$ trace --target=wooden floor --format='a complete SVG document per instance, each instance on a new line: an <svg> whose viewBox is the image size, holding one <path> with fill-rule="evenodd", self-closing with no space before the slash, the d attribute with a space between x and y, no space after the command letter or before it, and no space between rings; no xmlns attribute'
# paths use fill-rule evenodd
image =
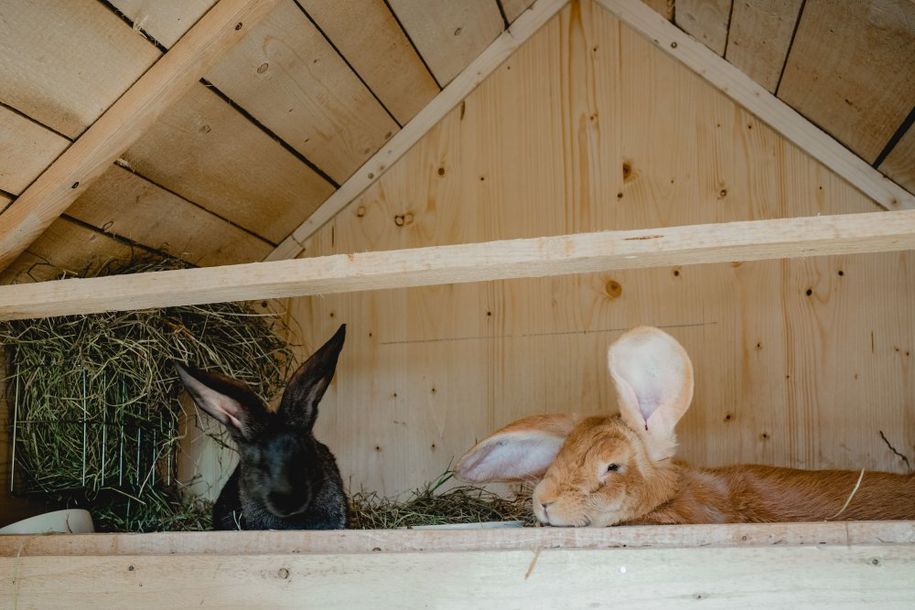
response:
<svg viewBox="0 0 915 610"><path fill-rule="evenodd" d="M915 521L621 527L601 529L536 528L468 531L223 532L0 537L0 608L112 607L149 608L252 607L536 608L543 607L581 608L610 607L669 608L701 603L707 607L909 607L915 602Z"/></svg>

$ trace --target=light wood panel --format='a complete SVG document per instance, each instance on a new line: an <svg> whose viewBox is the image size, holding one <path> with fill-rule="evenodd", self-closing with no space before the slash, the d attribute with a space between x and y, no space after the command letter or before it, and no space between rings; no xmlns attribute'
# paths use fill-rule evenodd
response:
<svg viewBox="0 0 915 610"><path fill-rule="evenodd" d="M118 166L113 166L70 207L68 214L82 221L158 250L164 251L196 265L205 266L238 263L261 259L272 249L271 244L235 226L199 207Z"/></svg>
<svg viewBox="0 0 915 610"><path fill-rule="evenodd" d="M294 2L286 0L281 2L207 73L207 79L272 131L338 182L344 181L396 131L399 127Z"/></svg>
<svg viewBox="0 0 915 610"><path fill-rule="evenodd" d="M334 191L330 184L203 85L198 83L180 100L136 143L123 155L132 169L186 198L274 243L282 239L291 227L302 221Z"/></svg>
<svg viewBox="0 0 915 610"><path fill-rule="evenodd" d="M404 29L435 76L439 84L443 86L450 82L500 34L504 25L496 0L388 0Z"/></svg>
<svg viewBox="0 0 915 610"><path fill-rule="evenodd" d="M0 214L13 200L13 198L3 193L0 193Z"/></svg>
<svg viewBox="0 0 915 610"><path fill-rule="evenodd" d="M439 91L438 86L383 0L340 0L331 3L321 0L299 0L299 4L303 7L393 116L403 125L413 118Z"/></svg>
<svg viewBox="0 0 915 610"><path fill-rule="evenodd" d="M18 194L23 190L70 144L69 140L5 107L0 106L0 188L13 194Z"/></svg>
<svg viewBox="0 0 915 610"><path fill-rule="evenodd" d="M33 2L3 2L0 6L0 92L0 101L73 139L90 125L135 81L158 59L160 53L100 3L90 1L62 2L55 0L37 0Z"/></svg>
<svg viewBox="0 0 915 610"><path fill-rule="evenodd" d="M727 60L769 91L775 93L792 40L792 34L804 0L734 0L725 56Z"/></svg>
<svg viewBox="0 0 915 610"><path fill-rule="evenodd" d="M835 2L831 0L807 0L778 93L779 97L823 128L868 162L873 162L912 108L915 93L915 4L909 0L863 0L859 2Z"/></svg>
<svg viewBox="0 0 915 610"><path fill-rule="evenodd" d="M216 0L109 0L111 4L132 22L135 28L139 28L155 38L157 42L167 48L172 46L187 30L215 4Z"/></svg>
<svg viewBox="0 0 915 610"><path fill-rule="evenodd" d="M826 257L817 259L665 268L295 299L291 314L302 330L303 355L321 344L342 321L349 326L334 385L323 401L315 434L332 448L350 485L393 494L432 480L480 437L513 419L542 411L612 412L616 400L605 368L606 346L624 330L639 324L661 325L683 342L694 360L697 377L695 404L681 424L681 456L695 463L711 465L757 462L790 466L905 470L878 435L882 429L896 447L911 456L915 447L915 370L905 352L915 352L915 321L910 314L915 291L912 253ZM373 185L305 244L308 256L612 228L620 229L873 210L870 200L646 39L587 1L564 9Z"/></svg>
<svg viewBox="0 0 915 610"><path fill-rule="evenodd" d="M726 49L732 0L676 0L674 17L676 25L700 41L717 54L723 56Z"/></svg>
<svg viewBox="0 0 915 610"><path fill-rule="evenodd" d="M915 127L910 126L903 136L895 145L879 168L883 172L910 192L915 193Z"/></svg>
<svg viewBox="0 0 915 610"><path fill-rule="evenodd" d="M201 606L259 608L301 608L304 602L319 608L406 607L525 609L532 607L590 608L604 605L616 608L663 609L699 602L710 608L846 605L863 608L905 607L915 594L915 545L733 547L729 548L619 549L585 550L532 548L511 551L368 553L229 555L216 558L201 555L93 557L2 557L0 561L4 584L0 599L9 607L67 608L121 605L133 608L197 608Z"/></svg>
<svg viewBox="0 0 915 610"><path fill-rule="evenodd" d="M499 0L506 17L509 23L514 22L520 15L524 11L533 3L533 0Z"/></svg>
<svg viewBox="0 0 915 610"><path fill-rule="evenodd" d="M675 0L640 0L643 2L669 21L672 21L674 17Z"/></svg>

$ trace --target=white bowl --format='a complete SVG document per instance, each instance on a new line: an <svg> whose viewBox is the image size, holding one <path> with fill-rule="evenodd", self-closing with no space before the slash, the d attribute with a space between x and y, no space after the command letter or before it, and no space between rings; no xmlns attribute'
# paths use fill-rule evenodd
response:
<svg viewBox="0 0 915 610"><path fill-rule="evenodd" d="M91 516L88 511L80 509L65 509L37 515L11 524L0 529L0 535L25 534L71 533L91 533L95 531Z"/></svg>

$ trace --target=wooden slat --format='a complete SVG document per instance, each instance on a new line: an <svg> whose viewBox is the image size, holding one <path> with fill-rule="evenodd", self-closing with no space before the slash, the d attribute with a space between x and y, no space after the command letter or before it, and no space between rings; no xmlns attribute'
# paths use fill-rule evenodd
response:
<svg viewBox="0 0 915 610"><path fill-rule="evenodd" d="M22 252L97 178L134 142L146 131L167 108L198 82L200 76L228 47L235 42L267 12L275 0L260 2L253 0L221 0L178 44L148 71L47 169L0 217L0 269L4 268Z"/></svg>
<svg viewBox="0 0 915 610"><path fill-rule="evenodd" d="M724 55L727 42L731 7L731 0L677 0L674 17L676 25L694 37L720 56Z"/></svg>
<svg viewBox="0 0 915 610"><path fill-rule="evenodd" d="M446 85L456 77L496 39L503 30L503 22L496 0L389 0L390 5L412 41L435 76L439 84Z"/></svg>
<svg viewBox="0 0 915 610"><path fill-rule="evenodd" d="M212 7L216 0L109 0L112 5L133 22L135 28L141 29L155 38L157 42L167 48L171 47L190 27Z"/></svg>
<svg viewBox="0 0 915 610"><path fill-rule="evenodd" d="M0 89L0 101L73 139L84 131L158 59L160 53L139 36L128 29L120 19L99 2L77 1L36 0L28 2L9 1L0 3Z"/></svg>
<svg viewBox="0 0 915 610"><path fill-rule="evenodd" d="M884 177L853 153L740 71L676 28L638 0L596 0L629 26L655 42L662 49L696 72L796 145L842 177L880 205L891 210L915 207L915 197Z"/></svg>
<svg viewBox="0 0 915 610"><path fill-rule="evenodd" d="M858 2L836 2L832 0L808 0L805 4L778 93L780 98L828 132L868 162L873 162L912 108L915 95L915 5L911 0L862 0Z"/></svg>
<svg viewBox="0 0 915 610"><path fill-rule="evenodd" d="M727 60L769 91L774 93L787 57L794 29L803 0L734 0L727 45L725 56Z"/></svg>
<svg viewBox="0 0 915 610"><path fill-rule="evenodd" d="M281 3L223 56L206 74L208 80L272 131L338 182L343 182L400 127L395 122L294 2L288 0Z"/></svg>
<svg viewBox="0 0 915 610"><path fill-rule="evenodd" d="M871 252L890 252L915 249L915 210L712 224L631 231L618 231L378 252L369 252L285 261L60 281L19 288L0 288L0 320L228 301L234 301L532 277L663 266Z"/></svg>
<svg viewBox="0 0 915 610"><path fill-rule="evenodd" d="M905 188L911 193L915 193L915 127L911 126L895 145L881 165L879 169Z"/></svg>
<svg viewBox="0 0 915 610"><path fill-rule="evenodd" d="M0 557L3 585L0 600L5 607L49 608L110 607L191 609L200 607L297 608L304 604L315 608L404 607L524 609L533 607L586 608L604 605L615 608L664 609L698 603L711 608L847 606L859 608L907 607L915 594L915 545L820 546L578 550L537 548L511 551L368 553L297 555L233 555L214 558L199 555L92 557Z"/></svg>
<svg viewBox="0 0 915 610"><path fill-rule="evenodd" d="M672 21L674 17L675 0L642 0L646 5L650 7L667 20Z"/></svg>
<svg viewBox="0 0 915 610"><path fill-rule="evenodd" d="M407 123L439 92L439 88L383 0L339 0L335 2L320 0L300 0L300 4L328 37L385 106L401 124Z"/></svg>
<svg viewBox="0 0 915 610"><path fill-rule="evenodd" d="M279 241L333 192L333 186L202 84L195 84L184 97L171 107L151 129L125 152L123 157L133 170L176 193L274 243Z"/></svg>
<svg viewBox="0 0 915 610"><path fill-rule="evenodd" d="M504 33L478 57L380 150L374 155L348 180L325 201L272 252L267 260L280 260L297 256L302 250L300 244L316 231L373 183L447 114L453 108L491 74L514 52L562 8L567 4L566 0L537 0L512 26L511 31Z"/></svg>
<svg viewBox="0 0 915 610"><path fill-rule="evenodd" d="M40 125L0 105L0 188L10 193L17 194L27 187L71 142L67 139Z"/></svg>
<svg viewBox="0 0 915 610"><path fill-rule="evenodd" d="M312 531L172 532L144 534L108 534L49 536L0 536L0 557L162 555L241 555L323 553L416 552L521 550L535 548L590 549L620 548L723 547L759 546L915 544L915 521L879 521L875 522L838 522L747 524L714 524L667 526L624 526L609 528L518 528L467 530L358 530Z"/></svg>
<svg viewBox="0 0 915 610"><path fill-rule="evenodd" d="M525 10L530 7L534 0L499 0L503 8L506 18L509 23L513 23L520 15Z"/></svg>
<svg viewBox="0 0 915 610"><path fill-rule="evenodd" d="M201 266L239 263L260 260L273 248L270 244L181 198L118 166L112 166L67 210L69 215L84 222L158 250L165 251L186 261Z"/></svg>

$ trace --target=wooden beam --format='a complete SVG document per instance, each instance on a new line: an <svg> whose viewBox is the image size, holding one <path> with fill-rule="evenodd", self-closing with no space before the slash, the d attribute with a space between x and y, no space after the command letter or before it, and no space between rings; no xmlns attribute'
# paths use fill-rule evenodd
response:
<svg viewBox="0 0 915 610"><path fill-rule="evenodd" d="M518 48L567 4L569 0L538 0L526 11L415 116L331 195L312 215L289 235L265 260L272 261L293 258L299 255L303 249L302 244L316 231L369 187L449 112L455 107L511 55Z"/></svg>
<svg viewBox="0 0 915 610"><path fill-rule="evenodd" d="M781 258L895 251L915 249L915 210L738 222L582 234L349 254L219 267L47 282L29 285L0 287L0 319L16 319L205 303L309 295L594 272L622 269Z"/></svg>
<svg viewBox="0 0 915 610"><path fill-rule="evenodd" d="M699 42L667 21L639 0L598 0L596 1L627 25L654 42L660 48L684 64L789 140L843 178L880 205L890 210L915 209L915 197L884 176L864 161L742 72Z"/></svg>
<svg viewBox="0 0 915 610"><path fill-rule="evenodd" d="M34 181L0 217L0 270L4 269L36 239L57 218L133 143L144 133L167 108L193 86L218 57L248 32L255 23L268 13L277 0L220 0L181 40L131 86L115 103Z"/></svg>

